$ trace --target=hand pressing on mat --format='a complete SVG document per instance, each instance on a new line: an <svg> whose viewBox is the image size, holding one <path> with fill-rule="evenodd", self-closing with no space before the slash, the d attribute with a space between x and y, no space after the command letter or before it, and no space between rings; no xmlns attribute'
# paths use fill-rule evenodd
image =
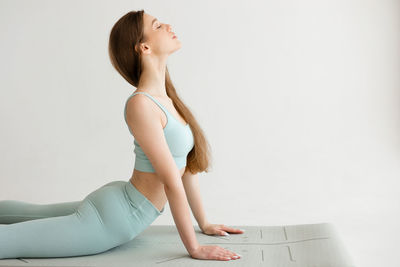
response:
<svg viewBox="0 0 400 267"><path fill-rule="evenodd" d="M201 229L204 234L211 235L216 235L229 236L229 234L228 232L236 234L239 234L244 233L244 230L240 229L238 229L226 226L222 224L213 224L207 223L201 227Z"/></svg>
<svg viewBox="0 0 400 267"><path fill-rule="evenodd" d="M192 258L206 260L219 260L228 261L232 259L237 259L241 257L241 255L230 251L219 246L211 245L209 245L205 246L201 245L189 253Z"/></svg>

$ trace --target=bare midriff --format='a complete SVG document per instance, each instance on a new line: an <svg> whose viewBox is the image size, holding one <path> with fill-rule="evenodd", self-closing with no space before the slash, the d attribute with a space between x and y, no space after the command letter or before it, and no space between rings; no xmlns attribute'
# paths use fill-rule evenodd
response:
<svg viewBox="0 0 400 267"><path fill-rule="evenodd" d="M161 179L157 177L157 174L153 172L144 172L134 169L133 174L129 181L134 185L136 189L140 192L160 211L162 210L168 200L165 193L163 183L161 183ZM180 171L180 177L182 177L185 171L185 166Z"/></svg>

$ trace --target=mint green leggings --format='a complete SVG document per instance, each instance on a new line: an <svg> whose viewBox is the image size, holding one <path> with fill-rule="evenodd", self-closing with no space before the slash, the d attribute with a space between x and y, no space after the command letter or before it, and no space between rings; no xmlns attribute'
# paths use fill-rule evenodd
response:
<svg viewBox="0 0 400 267"><path fill-rule="evenodd" d="M103 252L132 240L156 219L160 215L164 213L164 208L160 211L128 181L113 181L99 188L88 195L81 201L68 202L49 204L36 204L13 200L0 200L0 259L11 258L64 257L96 254Z"/></svg>

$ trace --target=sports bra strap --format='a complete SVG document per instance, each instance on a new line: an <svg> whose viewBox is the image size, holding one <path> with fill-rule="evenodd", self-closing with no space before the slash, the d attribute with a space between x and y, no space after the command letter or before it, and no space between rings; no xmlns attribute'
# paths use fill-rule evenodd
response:
<svg viewBox="0 0 400 267"><path fill-rule="evenodd" d="M154 101L166 114L167 116L168 111L153 97L147 93L145 92L136 92L132 94L132 96L136 94L140 93L144 94Z"/></svg>

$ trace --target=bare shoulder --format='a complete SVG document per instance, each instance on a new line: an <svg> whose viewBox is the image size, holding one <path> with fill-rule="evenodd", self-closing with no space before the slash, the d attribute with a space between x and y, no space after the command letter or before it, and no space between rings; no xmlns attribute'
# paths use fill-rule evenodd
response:
<svg viewBox="0 0 400 267"><path fill-rule="evenodd" d="M160 117L158 112L157 111L154 107L154 103L151 102L153 101L146 96L142 94L137 94L129 98L126 104L126 115L128 122L132 122L133 123L139 120L143 120L148 121L148 120L155 121L159 121ZM134 127L134 125L129 125L130 127Z"/></svg>

